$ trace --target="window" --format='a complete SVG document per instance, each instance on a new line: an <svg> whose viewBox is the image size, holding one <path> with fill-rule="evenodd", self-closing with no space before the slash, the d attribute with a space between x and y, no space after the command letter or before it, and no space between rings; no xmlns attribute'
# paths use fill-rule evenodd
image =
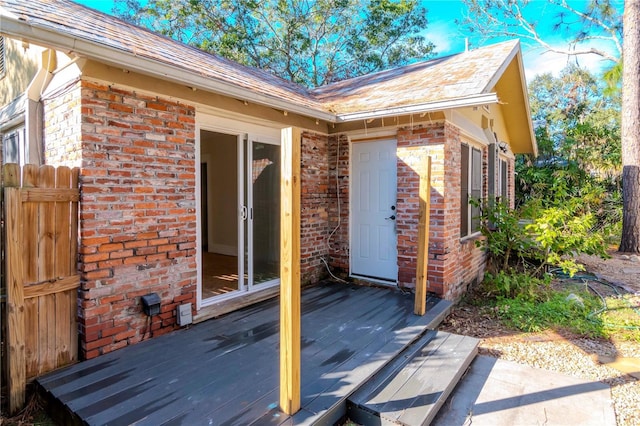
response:
<svg viewBox="0 0 640 426"><path fill-rule="evenodd" d="M460 234L461 238L470 235L480 230L480 206L475 206L470 204L470 200L480 200L482 196L482 152L479 148L471 147L466 144L461 144L461 213Z"/></svg>
<svg viewBox="0 0 640 426"><path fill-rule="evenodd" d="M1 36L0 37L0 79L2 79L5 75L6 71L5 50L5 38Z"/></svg>
<svg viewBox="0 0 640 426"><path fill-rule="evenodd" d="M508 189L508 164L506 160L500 159L500 169L499 182L500 186L499 191L499 196L501 197L501 201L507 202L509 198Z"/></svg>
<svg viewBox="0 0 640 426"><path fill-rule="evenodd" d="M25 129L23 127L11 131L2 135L3 157L3 164L11 163L15 163L23 165L25 161L24 145L25 143Z"/></svg>

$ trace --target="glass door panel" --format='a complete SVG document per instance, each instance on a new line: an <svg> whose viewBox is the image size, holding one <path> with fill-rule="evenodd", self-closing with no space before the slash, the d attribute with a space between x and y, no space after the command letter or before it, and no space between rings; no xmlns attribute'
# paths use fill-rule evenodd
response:
<svg viewBox="0 0 640 426"><path fill-rule="evenodd" d="M243 284L239 279L240 272L238 259L242 248L238 246L238 237L239 221L237 212L238 200L238 189L237 180L239 175L238 136L203 130L200 134L200 188L201 254L201 299L205 300L233 293L242 289Z"/></svg>
<svg viewBox="0 0 640 426"><path fill-rule="evenodd" d="M280 266L280 146L259 142L252 142L250 152L250 163L248 181L252 183L249 189L251 200L250 229L248 233L252 248L252 256L253 272L250 276L250 285L256 285L273 282L279 278Z"/></svg>

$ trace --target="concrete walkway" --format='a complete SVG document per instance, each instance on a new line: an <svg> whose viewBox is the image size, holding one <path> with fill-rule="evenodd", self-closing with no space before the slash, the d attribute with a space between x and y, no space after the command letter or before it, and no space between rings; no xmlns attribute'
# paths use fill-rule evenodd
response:
<svg viewBox="0 0 640 426"><path fill-rule="evenodd" d="M439 426L470 425L476 426L481 425L499 426L504 425L581 425L607 426L616 424L609 386L600 382L589 381L486 356L478 356L471 365L470 369L441 409L433 424Z"/></svg>

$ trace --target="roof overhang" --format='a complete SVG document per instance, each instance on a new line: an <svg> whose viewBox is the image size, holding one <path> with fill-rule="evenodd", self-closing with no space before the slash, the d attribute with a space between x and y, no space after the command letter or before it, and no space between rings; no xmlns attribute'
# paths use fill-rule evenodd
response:
<svg viewBox="0 0 640 426"><path fill-rule="evenodd" d="M346 122L360 120L365 120L415 114L420 114L457 108L494 104L500 102L496 93L487 93L477 95L419 104L369 111L337 114L337 122Z"/></svg>
<svg viewBox="0 0 640 426"><path fill-rule="evenodd" d="M294 101L257 92L249 88L237 85L178 66L156 60L114 47L41 25L35 25L11 13L0 7L0 32L10 37L34 43L45 47L63 51L71 56L87 58L113 67L157 78L194 89L201 90L283 111L332 123L343 123L389 117L420 115L432 112L484 105L499 104L509 104L508 108L503 109L507 123L516 123L512 125L507 124L513 152L538 154L530 114L520 48L517 44L495 76L482 93L463 97L363 111L336 113L330 111L299 104Z"/></svg>
<svg viewBox="0 0 640 426"><path fill-rule="evenodd" d="M515 48L499 70L494 78L486 88L497 93L501 104L508 105L503 111L512 150L515 154L529 154L538 155L538 150L533 125L531 118L527 87L525 78L522 55L520 48ZM524 126L511 123L527 123Z"/></svg>
<svg viewBox="0 0 640 426"><path fill-rule="evenodd" d="M273 108L331 122L336 122L336 114L307 107L291 102L257 93L251 90L227 83L175 66L143 57L95 42L59 32L52 29L35 26L7 12L0 7L1 33L11 37L31 42L46 47L66 51L66 53L95 60L108 65L156 77L193 88L204 90Z"/></svg>

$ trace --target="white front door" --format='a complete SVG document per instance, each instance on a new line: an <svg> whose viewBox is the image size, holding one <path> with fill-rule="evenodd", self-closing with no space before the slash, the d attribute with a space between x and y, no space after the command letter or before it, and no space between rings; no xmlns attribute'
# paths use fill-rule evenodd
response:
<svg viewBox="0 0 640 426"><path fill-rule="evenodd" d="M397 257L396 218L397 176L396 139L354 143L352 150L352 172L351 213L352 233L350 265L352 275L396 282L398 270Z"/></svg>

